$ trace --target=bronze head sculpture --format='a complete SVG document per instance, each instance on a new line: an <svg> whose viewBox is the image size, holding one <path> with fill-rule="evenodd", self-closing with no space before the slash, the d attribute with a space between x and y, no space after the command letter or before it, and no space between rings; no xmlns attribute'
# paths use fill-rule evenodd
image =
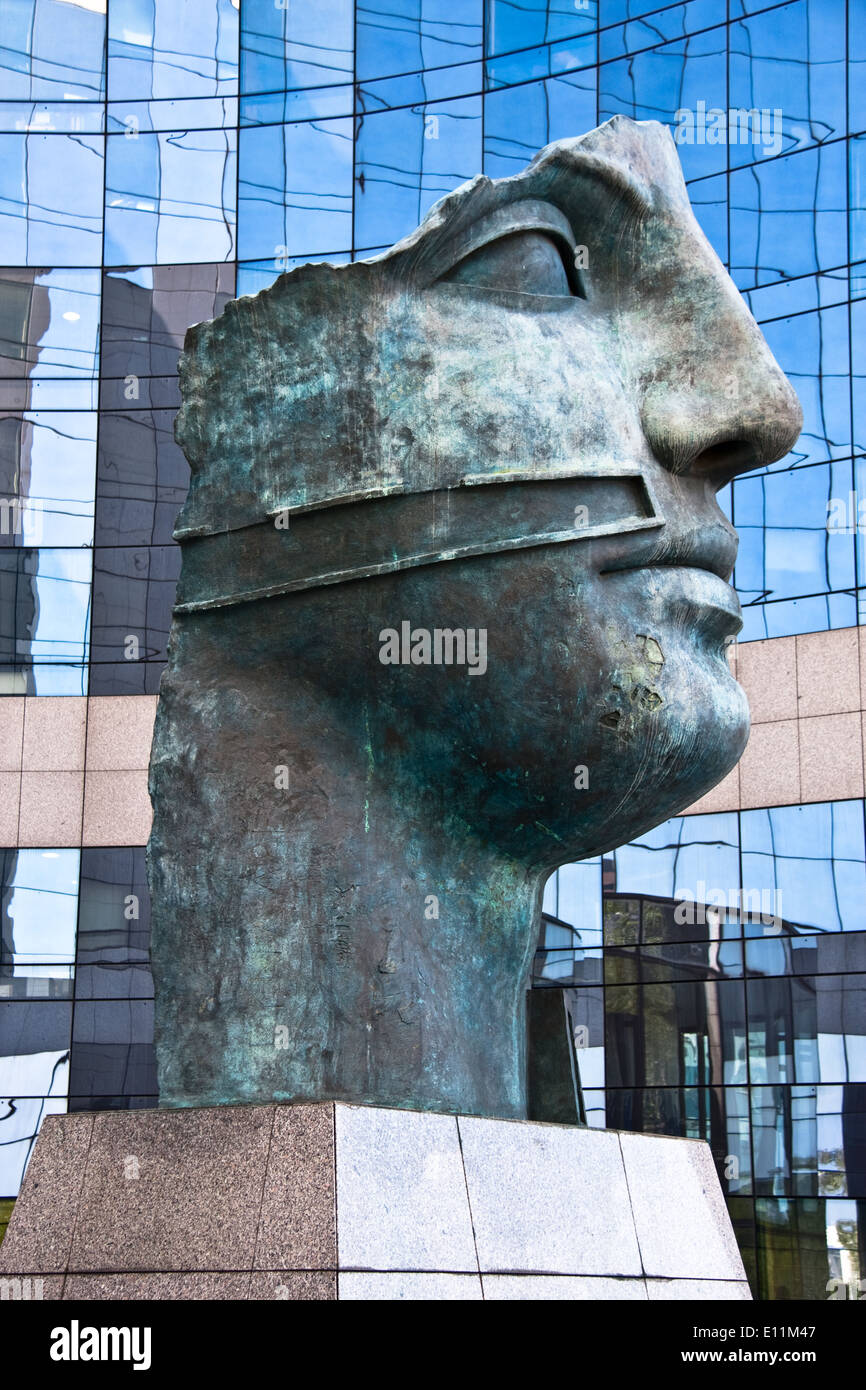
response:
<svg viewBox="0 0 866 1390"><path fill-rule="evenodd" d="M558 865L615 847L690 805L735 765L748 737L748 707L723 652L741 622L730 580L737 540L715 497L732 476L783 457L800 432L801 409L755 323L692 215L673 142L664 126L618 118L585 136L546 147L520 175L495 182L479 177L440 201L413 235L371 262L305 265L187 334L178 435L192 466L191 490L177 527L184 561L150 767L155 820L150 849L161 1104L333 1099L517 1118L526 1116L524 1004L545 876Z"/></svg>

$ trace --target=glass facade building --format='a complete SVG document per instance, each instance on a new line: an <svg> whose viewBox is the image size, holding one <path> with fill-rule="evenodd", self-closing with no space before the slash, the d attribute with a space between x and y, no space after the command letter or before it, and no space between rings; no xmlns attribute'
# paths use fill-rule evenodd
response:
<svg viewBox="0 0 866 1390"><path fill-rule="evenodd" d="M695 213L801 398L806 423L794 452L770 468L736 478L722 499L742 538L735 576L749 644L866 624L866 553L857 510L865 495L863 392L866 273L866 0L695 0L666 6L639 0L323 0L0 0L0 1198L14 1198L42 1116L53 1111L156 1104L144 846L23 832L23 813L2 814L16 774L2 747L24 738L12 712L45 696L93 701L157 695L180 557L171 535L189 469L173 437L177 360L186 328L306 260L346 261L371 255L411 231L436 200L480 171L497 178L519 171L546 142L582 133L617 113L664 122L674 130ZM567 990L590 1123L707 1138L713 1148L756 1296L822 1298L866 1274L866 908L862 799L814 800L804 786L794 803L679 817L604 859L560 869L549 884L534 984ZM51 761L62 802L67 772Z"/></svg>

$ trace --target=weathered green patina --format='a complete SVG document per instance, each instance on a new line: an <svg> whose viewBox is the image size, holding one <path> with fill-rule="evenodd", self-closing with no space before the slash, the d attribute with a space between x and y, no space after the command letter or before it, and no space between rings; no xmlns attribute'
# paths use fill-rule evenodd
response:
<svg viewBox="0 0 866 1390"><path fill-rule="evenodd" d="M496 182L479 177L441 201L413 235L373 262L304 266L187 334L178 432L194 477L178 526L184 561L150 765L155 822L150 845L159 1076L162 1105L334 1099L497 1116L526 1117L525 998L545 876L557 865L614 847L689 805L735 765L749 734L746 698L727 670L723 646L741 623L729 580L737 541L715 495L734 474L781 457L798 436L801 410L750 314L692 216L671 135L661 126L617 118L589 135L547 147L520 176Z"/></svg>

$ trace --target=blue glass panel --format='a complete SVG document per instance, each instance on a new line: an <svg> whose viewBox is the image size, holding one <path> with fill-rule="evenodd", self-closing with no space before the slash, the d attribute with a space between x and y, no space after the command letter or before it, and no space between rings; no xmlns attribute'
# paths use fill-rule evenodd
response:
<svg viewBox="0 0 866 1390"><path fill-rule="evenodd" d="M87 662L89 634L92 553L86 549L43 549L0 549L0 688L5 693L67 695L87 694Z"/></svg>
<svg viewBox="0 0 866 1390"><path fill-rule="evenodd" d="M238 42L238 10L231 0L198 0L193 4L169 4L148 0L112 0L109 11L108 66L108 98L127 102L152 98L227 96L237 94Z"/></svg>
<svg viewBox="0 0 866 1390"><path fill-rule="evenodd" d="M845 456L851 453L851 409L849 375L850 368L848 311L846 305L800 315L794 319L779 319L764 324L762 331L778 362L796 390L803 408L804 420L802 433L790 455L771 467L780 472L793 463L808 463L822 459Z"/></svg>
<svg viewBox="0 0 866 1390"><path fill-rule="evenodd" d="M857 621L857 605L854 596L848 593L832 594L744 606L743 612L744 626L739 638L742 642L853 626Z"/></svg>
<svg viewBox="0 0 866 1390"><path fill-rule="evenodd" d="M598 19L598 0L488 0L486 22L485 51L489 54L502 54L582 34L597 27Z"/></svg>
<svg viewBox="0 0 866 1390"><path fill-rule="evenodd" d="M494 88L522 83L531 78L538 78L559 73L575 72L595 64L597 59L597 40L594 31L557 44L544 46L488 60L486 67L486 86Z"/></svg>
<svg viewBox="0 0 866 1390"><path fill-rule="evenodd" d="M777 916L785 920L785 930L859 931L866 925L866 875L862 802L852 801L741 812L743 889L772 896Z"/></svg>
<svg viewBox="0 0 866 1390"><path fill-rule="evenodd" d="M0 888L4 910L2 934L0 938L0 999L14 997L13 985L22 978L25 982L36 967L56 965L62 968L74 964L79 872L79 851L75 849L0 849ZM40 983L51 977L35 975L34 979ZM59 978L68 978L68 971Z"/></svg>
<svg viewBox="0 0 866 1390"><path fill-rule="evenodd" d="M444 68L422 70L414 73L377 80L369 79L358 87L357 110L364 113L449 99L460 96L477 94L483 86L483 70L481 62L459 64Z"/></svg>
<svg viewBox="0 0 866 1390"><path fill-rule="evenodd" d="M866 583L866 459L859 457L854 462L854 496L849 499L842 499L842 506L838 521L855 534L857 566L857 580L859 585ZM831 519L827 524L833 524Z"/></svg>
<svg viewBox="0 0 866 1390"><path fill-rule="evenodd" d="M756 319L761 323L795 314L806 312L844 302L848 295L848 270L843 268L820 276L803 276L789 280L780 281L745 291L744 297Z"/></svg>
<svg viewBox="0 0 866 1390"><path fill-rule="evenodd" d="M109 265L158 264L231 260L235 253L236 130L141 134L134 138L117 135L107 137L108 151L105 234L105 263Z"/></svg>
<svg viewBox="0 0 866 1390"><path fill-rule="evenodd" d="M0 0L0 84L4 98L20 100L76 100L100 98L104 95L105 4L71 4L64 0Z"/></svg>
<svg viewBox="0 0 866 1390"><path fill-rule="evenodd" d="M716 132L708 130L706 113L726 106L727 94L726 70L727 50L727 31L723 27L706 31L694 37L654 48L628 58L607 63L599 71L599 119L603 120L619 112L641 120L653 119L669 124L676 131L677 147L686 178L693 179L722 171L728 166L725 143L710 143Z"/></svg>
<svg viewBox="0 0 866 1390"><path fill-rule="evenodd" d="M734 486L734 523L741 538L734 579L743 604L768 598L786 598L854 587L854 537L843 534L827 534L828 502L834 497L847 496L852 487L850 462L840 462L772 474L738 478Z"/></svg>
<svg viewBox="0 0 866 1390"><path fill-rule="evenodd" d="M71 133L100 134L104 132L105 118L105 108L103 104L80 101L27 103L7 101L0 101L0 130L11 132L27 132L36 134L57 133Z"/></svg>
<svg viewBox="0 0 866 1390"><path fill-rule="evenodd" d="M330 87L300 89L288 92L278 92L242 97L240 103L240 122L242 126L278 125L300 121L342 116L351 117L353 113L353 88L347 85L335 85Z"/></svg>
<svg viewBox="0 0 866 1390"><path fill-rule="evenodd" d="M365 117L359 131L356 150L355 244L360 247L388 244L411 232L434 202L478 172L481 165L481 97L474 97L423 107L385 112Z"/></svg>
<svg viewBox="0 0 866 1390"><path fill-rule="evenodd" d="M599 23L604 26L610 26L631 19L635 19L664 8L655 0L601 0L599 11ZM685 8L681 5L666 8L672 8L676 11ZM715 18L717 22L720 16L716 14Z"/></svg>
<svg viewBox="0 0 866 1390"><path fill-rule="evenodd" d="M851 327L853 430L854 445L858 452L866 450L866 304L861 300L852 304L850 309ZM862 577L866 581L866 571Z"/></svg>
<svg viewBox="0 0 866 1390"><path fill-rule="evenodd" d="M0 262L7 265L74 266L99 265L101 256L104 137L93 135L25 134L0 134Z"/></svg>
<svg viewBox="0 0 866 1390"><path fill-rule="evenodd" d="M676 899L689 897L705 903L709 900L702 889L722 890L727 901L734 901L739 888L738 830L736 814L726 813L675 818L662 824L629 845L616 851L614 880L605 884L605 892L625 897L631 895Z"/></svg>
<svg viewBox="0 0 866 1390"><path fill-rule="evenodd" d="M596 72L590 67L572 75L490 92L484 100L484 172L492 177L504 177L521 171L540 148L554 140L576 136L593 127L596 117Z"/></svg>
<svg viewBox="0 0 866 1390"><path fill-rule="evenodd" d="M848 6L849 22L848 55L848 127L850 131L860 131L866 128L866 0L849 0Z"/></svg>
<svg viewBox="0 0 866 1390"><path fill-rule="evenodd" d="M856 262L866 260L866 136L860 136L850 142L850 234L851 260Z"/></svg>
<svg viewBox="0 0 866 1390"><path fill-rule="evenodd" d="M613 20L622 17L614 13L623 6L603 4L602 17L605 27L599 36L601 62L635 53L658 44L660 40L671 41L717 25L724 16L724 6L720 6L717 0L688 0L688 3L664 7L635 5L631 8L632 22L616 25ZM652 10L651 16L645 20L637 19L642 10Z"/></svg>
<svg viewBox="0 0 866 1390"><path fill-rule="evenodd" d="M483 0L463 0L456 15L453 0L378 0L375 5L358 2L356 15L357 75L360 81L481 58Z"/></svg>
<svg viewBox="0 0 866 1390"><path fill-rule="evenodd" d="M273 258L276 271L287 268L290 258L335 250L351 244L352 180L352 122L348 119L246 128L240 133L239 252L242 259L265 260Z"/></svg>
<svg viewBox="0 0 866 1390"><path fill-rule="evenodd" d="M139 132L207 130L227 126L232 127L238 124L238 97L214 97L195 99L168 99L149 101L118 101L108 105L107 129L111 134L120 133L133 140Z"/></svg>
<svg viewBox="0 0 866 1390"><path fill-rule="evenodd" d="M352 0L316 0L315 4L297 4L290 0L278 5L273 0L243 0L241 16L241 89L243 93L280 92L288 88L320 87L345 81L353 73L354 17Z"/></svg>
<svg viewBox="0 0 866 1390"><path fill-rule="evenodd" d="M95 270L62 269L47 271L8 268L0 270L0 410L25 412L28 408L87 410L95 408L98 385L96 380L99 325L99 273Z"/></svg>
<svg viewBox="0 0 866 1390"><path fill-rule="evenodd" d="M798 0L790 5L773 7L731 26L730 82L729 103L732 108L779 113L786 149L822 141L845 133L845 0ZM779 152L778 141L766 142L746 138L731 145L731 165L744 165Z"/></svg>
<svg viewBox="0 0 866 1390"><path fill-rule="evenodd" d="M564 866L557 871L557 908L555 915L575 929L576 936L572 944L585 949L602 946L601 861L597 857L578 863Z"/></svg>
<svg viewBox="0 0 866 1390"><path fill-rule="evenodd" d="M5 499L15 498L22 511L19 527L13 529L4 522L0 536L0 546L90 546L93 538L97 414L93 411L43 411L0 417L0 495Z"/></svg>
<svg viewBox="0 0 866 1390"><path fill-rule="evenodd" d="M845 143L838 142L824 148L808 150L731 174L731 257L733 278L743 288L846 264L847 256Z"/></svg>

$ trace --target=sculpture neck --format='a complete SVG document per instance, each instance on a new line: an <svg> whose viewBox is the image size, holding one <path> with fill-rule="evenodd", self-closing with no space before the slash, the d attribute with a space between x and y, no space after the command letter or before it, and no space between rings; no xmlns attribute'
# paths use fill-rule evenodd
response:
<svg viewBox="0 0 866 1390"><path fill-rule="evenodd" d="M473 846L471 839L452 837L436 809L420 807L398 821L393 808L368 783L355 811L341 816L338 838L316 848L304 886L311 937L321 955L328 987L321 1000L332 1044L326 1058L312 1060L311 1093L382 1104L518 1118L526 1116L524 995L536 937L539 889L521 866L505 863Z"/></svg>
<svg viewBox="0 0 866 1390"><path fill-rule="evenodd" d="M541 878L486 846L454 815L447 791L432 792L397 743L372 746L364 711L336 716L313 694L275 675L265 691L262 669L234 672L231 682L209 689L170 670L163 681L150 778L156 810L151 848L157 1043L161 1105L340 1099L362 1103L517 1118L526 1116L525 994L538 923ZM227 808L231 808L232 853L207 852L207 846L224 847ZM221 735L207 757L195 755L215 726Z"/></svg>

